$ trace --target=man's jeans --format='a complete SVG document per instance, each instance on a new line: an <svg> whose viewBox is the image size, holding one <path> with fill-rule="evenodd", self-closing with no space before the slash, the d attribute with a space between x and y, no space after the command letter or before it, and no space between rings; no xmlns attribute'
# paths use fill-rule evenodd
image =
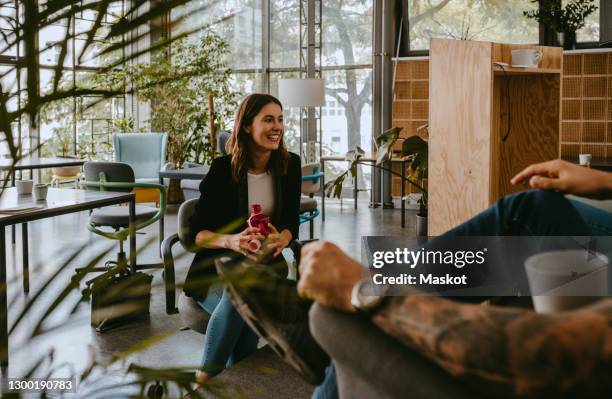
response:
<svg viewBox="0 0 612 399"><path fill-rule="evenodd" d="M507 196L499 200L492 206L478 215L427 243L426 247L431 249L446 238L460 236L583 236L610 235L612 231L612 213L577 201L570 201L560 194L553 191L531 190ZM338 397L338 391L333 363L326 369L326 377L322 384L317 387L313 393L312 399L330 399Z"/></svg>

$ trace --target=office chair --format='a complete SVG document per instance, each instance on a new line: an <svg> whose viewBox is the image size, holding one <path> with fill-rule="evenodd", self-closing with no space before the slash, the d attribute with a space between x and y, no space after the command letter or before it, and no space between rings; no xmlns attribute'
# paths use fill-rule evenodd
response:
<svg viewBox="0 0 612 399"><path fill-rule="evenodd" d="M163 224L166 205L166 188L162 185L155 183L136 183L134 173L129 164L113 162L86 162L83 167L86 181L80 183L82 187L91 190L130 192L135 188L155 189L159 191L159 208L141 205L136 205L136 232L154 223L159 220L159 239L161 244L163 240L163 234L164 228ZM127 263L123 245L129 234L129 208L125 206L113 206L95 209L90 215L88 226L88 230L98 235L114 240L118 240L120 248L116 261L110 261L105 264L106 268L94 268L94 271L107 270L109 265ZM137 265L134 271L153 268L163 268L163 263ZM102 227L111 228L112 230L103 230Z"/></svg>

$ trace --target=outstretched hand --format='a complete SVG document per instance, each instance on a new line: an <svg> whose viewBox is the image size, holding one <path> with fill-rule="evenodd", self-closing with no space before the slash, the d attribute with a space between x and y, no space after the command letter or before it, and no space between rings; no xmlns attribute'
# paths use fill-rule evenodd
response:
<svg viewBox="0 0 612 399"><path fill-rule="evenodd" d="M540 189L549 189L564 193L597 199L602 199L610 197L612 193L612 174L592 169L561 160L553 160L547 162L535 164L526 168L511 179L511 183L515 185L522 183L528 184L531 188Z"/></svg>

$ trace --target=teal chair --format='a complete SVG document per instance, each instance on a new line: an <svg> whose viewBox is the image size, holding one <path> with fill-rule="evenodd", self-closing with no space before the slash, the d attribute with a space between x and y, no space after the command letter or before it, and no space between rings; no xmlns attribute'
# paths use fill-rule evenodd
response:
<svg viewBox="0 0 612 399"><path fill-rule="evenodd" d="M81 186L89 190L130 192L135 188L146 188L159 190L159 208L141 205L135 205L135 230L138 231L158 221L160 222L159 237L160 246L163 241L163 223L166 206L166 187L156 183L143 183L135 182L135 175L129 164L113 162L86 162L83 167L85 179ZM127 262L125 253L123 248L124 242L129 236L129 206L110 206L93 210L89 217L88 230L94 233L110 239L119 241L120 250L116 261L108 261L105 266ZM146 264L136 265L136 270L155 268L163 268L163 262L155 264ZM96 268L93 270L106 270L106 268Z"/></svg>
<svg viewBox="0 0 612 399"><path fill-rule="evenodd" d="M321 166L317 163L304 164L301 169L302 177L301 192L307 196L300 199L300 209L299 220L300 224L309 222L310 239L312 240L314 235L314 219L320 214L317 201L313 195L321 191L321 180L323 176L323 173L319 171L320 167Z"/></svg>
<svg viewBox="0 0 612 399"><path fill-rule="evenodd" d="M113 143L115 155L115 161L125 163L131 166L135 177L135 181L139 183L160 183L159 172L171 165L166 162L167 138L167 133L117 133L113 135Z"/></svg>

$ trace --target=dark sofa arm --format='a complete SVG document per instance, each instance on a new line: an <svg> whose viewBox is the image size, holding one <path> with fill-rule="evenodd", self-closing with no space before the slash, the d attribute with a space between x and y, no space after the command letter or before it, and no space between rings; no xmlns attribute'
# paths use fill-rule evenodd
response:
<svg viewBox="0 0 612 399"><path fill-rule="evenodd" d="M315 339L330 356L335 364L340 398L404 398L419 399L424 398L441 399L482 398L482 394L475 391L434 364L387 335L368 320L362 317L330 310L315 304L310 309L310 329Z"/></svg>

